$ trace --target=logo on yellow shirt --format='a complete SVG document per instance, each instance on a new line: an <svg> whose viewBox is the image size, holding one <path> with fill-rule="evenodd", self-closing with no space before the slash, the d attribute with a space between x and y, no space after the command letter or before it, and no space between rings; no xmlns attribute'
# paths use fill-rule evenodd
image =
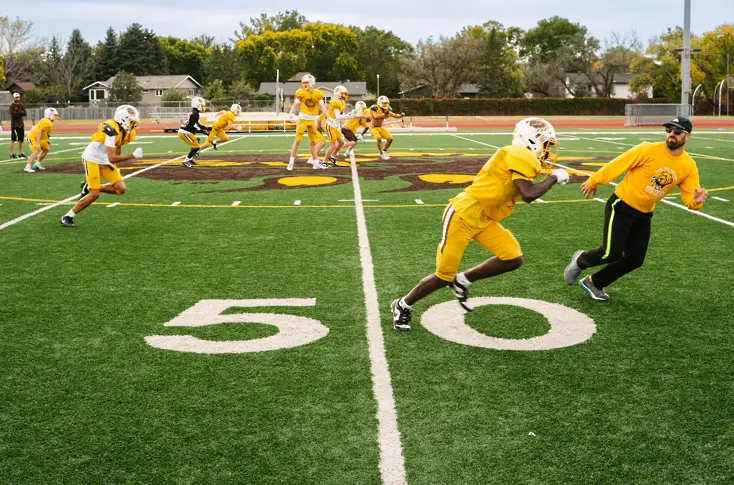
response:
<svg viewBox="0 0 734 485"><path fill-rule="evenodd" d="M669 185L673 184L676 178L675 170L665 167L657 170L655 174L651 179L649 184L645 189L646 192L656 196L665 196L664 188Z"/></svg>

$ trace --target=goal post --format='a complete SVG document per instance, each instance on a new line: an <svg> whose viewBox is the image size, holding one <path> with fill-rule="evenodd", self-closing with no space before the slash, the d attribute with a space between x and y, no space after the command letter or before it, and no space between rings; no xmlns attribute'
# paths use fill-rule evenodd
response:
<svg viewBox="0 0 734 485"><path fill-rule="evenodd" d="M635 126L660 125L675 117L680 116L691 117L691 105L687 104L664 104L629 104L625 105L625 126Z"/></svg>

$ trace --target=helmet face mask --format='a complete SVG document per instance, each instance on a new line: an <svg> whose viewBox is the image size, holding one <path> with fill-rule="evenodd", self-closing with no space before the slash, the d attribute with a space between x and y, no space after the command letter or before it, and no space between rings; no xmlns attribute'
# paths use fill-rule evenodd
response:
<svg viewBox="0 0 734 485"><path fill-rule="evenodd" d="M526 148L532 152L537 157L543 168L549 169L555 164L558 159L560 145L556 138L555 130L551 124L542 118L525 118L516 124L513 136L512 144Z"/></svg>
<svg viewBox="0 0 734 485"><path fill-rule="evenodd" d="M130 105L123 105L118 107L113 118L125 132L130 133L135 132L139 125L139 113L137 109Z"/></svg>
<svg viewBox="0 0 734 485"><path fill-rule="evenodd" d="M301 81L302 85L302 88L307 89L311 89L315 87L315 77L312 75L308 74L303 76Z"/></svg>
<svg viewBox="0 0 734 485"><path fill-rule="evenodd" d="M380 96L377 100L377 104L382 108L386 109L390 107L390 103L389 99L385 96Z"/></svg>

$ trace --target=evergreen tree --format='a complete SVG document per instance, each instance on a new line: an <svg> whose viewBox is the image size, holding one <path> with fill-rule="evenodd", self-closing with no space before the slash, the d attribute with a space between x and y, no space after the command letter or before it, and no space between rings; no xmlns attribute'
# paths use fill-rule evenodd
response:
<svg viewBox="0 0 734 485"><path fill-rule="evenodd" d="M143 75L161 75L167 73L166 56L163 46L159 43L158 39L154 32L143 28L141 24L134 23L120 36L117 55L119 60L119 69L130 72L138 76Z"/></svg>
<svg viewBox="0 0 734 485"><path fill-rule="evenodd" d="M113 29L109 26L104 42L100 42L95 49L93 64L93 76L95 81L104 81L115 75L118 69L117 63L118 59L117 55L118 47L118 37Z"/></svg>

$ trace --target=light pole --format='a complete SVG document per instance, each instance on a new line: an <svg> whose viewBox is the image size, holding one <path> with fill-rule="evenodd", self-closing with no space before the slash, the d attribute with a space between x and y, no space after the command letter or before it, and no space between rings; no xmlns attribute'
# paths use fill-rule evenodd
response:
<svg viewBox="0 0 734 485"><path fill-rule="evenodd" d="M379 85L380 75L378 74L376 75L377 81L377 95L378 99L380 95L379 93L380 91Z"/></svg>

